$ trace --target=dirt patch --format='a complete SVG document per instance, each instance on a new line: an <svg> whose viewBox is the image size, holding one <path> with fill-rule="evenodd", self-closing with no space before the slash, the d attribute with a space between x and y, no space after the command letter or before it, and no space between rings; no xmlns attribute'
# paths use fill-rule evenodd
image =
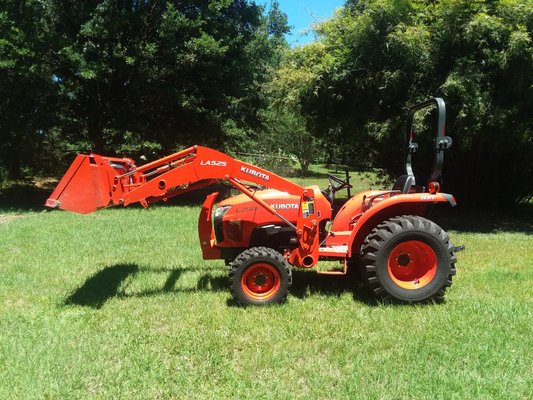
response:
<svg viewBox="0 0 533 400"><path fill-rule="evenodd" d="M40 189L48 189L52 190L57 186L58 182L59 182L57 178L45 177L37 177L32 179L32 182L34 186Z"/></svg>
<svg viewBox="0 0 533 400"><path fill-rule="evenodd" d="M22 217L22 215L18 215L14 214L15 215L0 215L0 224L5 223L6 223L17 218Z"/></svg>

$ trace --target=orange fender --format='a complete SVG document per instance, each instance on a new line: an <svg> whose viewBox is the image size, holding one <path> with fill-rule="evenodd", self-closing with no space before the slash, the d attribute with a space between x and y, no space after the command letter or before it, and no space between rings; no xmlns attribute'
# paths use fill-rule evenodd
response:
<svg viewBox="0 0 533 400"><path fill-rule="evenodd" d="M361 216L355 223L348 240L348 246L349 250L348 255L350 258L354 252L358 253L363 241L373 228L383 221L396 216L403 215L419 215L423 216L427 214L428 205L442 203L448 203L453 207L457 204L453 195L442 193L431 194L427 193L416 193L414 194L405 194L392 196L377 202L364 212Z"/></svg>

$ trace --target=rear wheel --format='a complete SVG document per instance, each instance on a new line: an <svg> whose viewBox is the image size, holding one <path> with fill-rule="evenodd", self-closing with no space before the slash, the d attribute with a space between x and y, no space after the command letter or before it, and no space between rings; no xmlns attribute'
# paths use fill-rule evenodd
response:
<svg viewBox="0 0 533 400"><path fill-rule="evenodd" d="M230 289L233 296L240 304L247 305L263 305L280 303L286 300L287 293L292 281L292 276L290 267L284 257L278 252L270 248L262 247L253 247L242 252L230 265L231 267L229 276L230 282Z"/></svg>
<svg viewBox="0 0 533 400"><path fill-rule="evenodd" d="M456 274L454 248L446 232L433 222L418 216L403 216L390 219L380 224L368 235L362 247L362 265L367 285L376 297L384 298L391 297L406 302L421 302L429 300L443 300L446 288L452 285L452 276Z"/></svg>

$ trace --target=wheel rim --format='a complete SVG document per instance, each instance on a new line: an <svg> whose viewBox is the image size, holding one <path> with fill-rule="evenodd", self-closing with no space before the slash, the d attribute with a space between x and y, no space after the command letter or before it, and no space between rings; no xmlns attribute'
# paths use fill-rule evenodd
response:
<svg viewBox="0 0 533 400"><path fill-rule="evenodd" d="M272 265L265 263L258 263L252 265L245 270L241 278L241 287L245 295L254 300L267 300L273 297L279 290L281 283L281 278L277 269Z"/></svg>
<svg viewBox="0 0 533 400"><path fill-rule="evenodd" d="M420 241L413 240L403 242L397 245L390 254L388 260L388 273L393 282L402 288L412 290L421 288L429 284L435 276L437 269L437 257L433 249L427 244Z"/></svg>

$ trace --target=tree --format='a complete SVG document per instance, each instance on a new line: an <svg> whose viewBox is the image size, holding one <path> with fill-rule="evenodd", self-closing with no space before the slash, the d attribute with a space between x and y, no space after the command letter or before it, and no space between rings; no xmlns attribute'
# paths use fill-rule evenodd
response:
<svg viewBox="0 0 533 400"><path fill-rule="evenodd" d="M200 139L220 146L223 120L237 116L245 120L256 101L257 94L248 91L258 72L248 49L248 44L256 38L261 21L261 8L242 0L211 0L203 2L120 2L102 1L93 6L94 2L78 2L74 5L64 6L62 2L55 2L55 25L58 36L64 39L58 50L57 74L64 111L69 121L83 122L89 139L96 151L113 151L122 140L125 131L138 132L141 140L160 143L165 152L179 144L186 144ZM72 22L65 27L64 20Z"/></svg>
<svg viewBox="0 0 533 400"><path fill-rule="evenodd" d="M22 167L36 162L35 145L42 137L45 130L53 125L54 117L51 111L55 104L53 85L48 67L43 60L43 54L46 50L46 38L37 26L45 23L39 16L43 10L39 1L3 1L0 13L0 89L2 96L0 103L0 168L6 168L11 179L21 179Z"/></svg>
<svg viewBox="0 0 533 400"><path fill-rule="evenodd" d="M402 173L403 161L401 154L404 116L410 105L432 96L444 96L448 106L448 133L455 141L445 164L445 190L455 193L461 203L473 206L506 206L531 197L533 193L532 164L515 161L531 159L533 155L533 44L532 40L533 8L528 0L477 1L449 0L430 2L419 0L353 0L328 21L318 25L319 44L308 45L315 49L321 47L320 56L309 58L310 64L294 67L293 75L312 73L302 89L301 81L293 85L297 100L315 136L323 137L333 131L339 132L345 144L350 150L352 162L367 161L396 175ZM421 148L417 158L418 164L429 170L433 154L430 148ZM430 129L432 119L429 114L417 122L419 128ZM422 143L429 140L429 133L419 137Z"/></svg>
<svg viewBox="0 0 533 400"><path fill-rule="evenodd" d="M264 85L264 92L269 104L268 108L261 113L266 140L264 138L261 143L269 145L271 149L281 149L286 153L296 157L300 165L302 174L307 175L310 165L320 154L318 141L311 133L307 116L302 112L300 100L311 87L310 83L316 78L313 68L316 63L316 59L322 56L323 45L318 43L294 49L286 49L279 67L268 84Z"/></svg>
<svg viewBox="0 0 533 400"><path fill-rule="evenodd" d="M280 11L278 1L273 1L264 22L266 29L264 35L257 38L263 41L263 46L252 46L263 52L262 57L255 57L265 63L265 77L258 88L263 101L257 112L259 126L255 130L248 133L238 132L239 139L246 137L250 140L240 144L240 149L270 156L278 156L284 159L288 157L295 157L300 164L302 175L308 173L310 163L314 161L318 153L317 141L311 134L307 127L307 120L301 112L298 104L292 101L286 89L293 90L292 86L286 84L285 80L290 78L285 74L288 70L283 59L293 55L284 36L290 29L286 14ZM272 159L265 167L278 169L278 163Z"/></svg>
<svg viewBox="0 0 533 400"><path fill-rule="evenodd" d="M260 152L272 155L289 156L294 156L300 165L302 175L308 175L310 165L314 162L319 154L318 140L312 136L306 126L306 121L302 114L293 109L284 109L274 106L260 112L264 135L256 144Z"/></svg>
<svg viewBox="0 0 533 400"><path fill-rule="evenodd" d="M43 168L44 154L58 162L65 151L92 151L109 154L143 155L154 157L173 151L177 147L199 142L211 146L220 147L260 124L256 111L266 104L260 88L268 79L278 59L286 23L275 2L267 16L263 8L248 0L162 1L124 1L112 0L64 2L57 0L26 0L21 2L7 1L0 2L0 28L3 34L0 40L0 84L8 96L0 98L2 140L0 150L6 163L14 164L13 171L30 166L35 172ZM42 157L31 157L26 154L38 154Z"/></svg>

